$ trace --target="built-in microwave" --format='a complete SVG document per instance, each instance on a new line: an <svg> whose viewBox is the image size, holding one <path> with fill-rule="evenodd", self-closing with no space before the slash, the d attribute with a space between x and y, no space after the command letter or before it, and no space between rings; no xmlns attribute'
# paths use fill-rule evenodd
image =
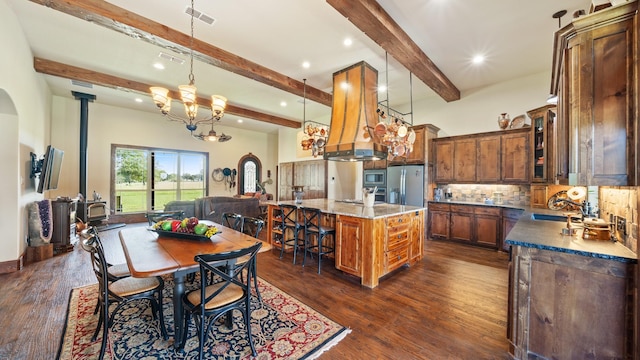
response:
<svg viewBox="0 0 640 360"><path fill-rule="evenodd" d="M375 170L364 170L363 175L363 187L374 187L376 186L381 187L386 187L386 169L380 170L379 168Z"/></svg>

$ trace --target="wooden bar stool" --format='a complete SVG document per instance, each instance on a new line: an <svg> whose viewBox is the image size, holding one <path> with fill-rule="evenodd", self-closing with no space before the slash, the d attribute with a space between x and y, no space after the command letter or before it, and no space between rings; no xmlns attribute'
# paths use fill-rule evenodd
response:
<svg viewBox="0 0 640 360"><path fill-rule="evenodd" d="M316 208L302 207L304 223L304 255L302 264L304 267L307 253L313 254L317 254L318 258L318 275L321 271L321 259L322 255L326 255L335 251L335 228L322 226L321 219L321 210ZM334 239L334 243L330 245L323 243L324 240L327 235L331 235ZM311 242L310 236L315 235L317 241L314 245Z"/></svg>
<svg viewBox="0 0 640 360"><path fill-rule="evenodd" d="M282 220L281 226L282 236L282 240L280 258L282 258L284 253L284 249L286 245L293 246L294 250L293 261L294 265L296 262L296 255L299 247L304 248L304 239L299 239L299 231L304 229L304 223L299 222L298 213L298 207L294 205L289 205L281 204L280 208ZM289 239L286 238L286 230L288 229L292 231L293 237Z"/></svg>

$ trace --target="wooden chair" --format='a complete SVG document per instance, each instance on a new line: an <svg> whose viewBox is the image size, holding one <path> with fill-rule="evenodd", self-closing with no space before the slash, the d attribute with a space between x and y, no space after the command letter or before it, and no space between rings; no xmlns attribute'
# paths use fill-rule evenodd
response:
<svg viewBox="0 0 640 360"><path fill-rule="evenodd" d="M236 213L226 212L222 214L223 225L238 231L241 231L242 223L242 215Z"/></svg>
<svg viewBox="0 0 640 360"><path fill-rule="evenodd" d="M335 241L335 228L323 226L321 223L321 210L316 208L302 207L304 222L304 254L302 266L305 265L307 253L313 254L317 254L318 258L318 275L321 271L321 257L330 253L333 253L335 244L328 245L327 242L323 243L327 235L331 235ZM315 236L316 240L315 244L311 242L311 236Z"/></svg>
<svg viewBox="0 0 640 360"><path fill-rule="evenodd" d="M91 227L83 231L81 245L83 249L90 253L92 265L99 284L99 294L98 298L100 311L98 324L92 338L94 342L102 327L103 335L99 359L103 359L107 341L108 330L112 326L114 317L122 305L130 301L145 299L150 301L154 319L159 319L160 330L164 340L168 339L162 311L162 293L164 286L164 281L159 277L140 278L126 277L112 282L108 273L108 266L106 261L103 247L95 227ZM109 307L111 301L119 303L110 316Z"/></svg>
<svg viewBox="0 0 640 360"><path fill-rule="evenodd" d="M299 234L300 230L303 230L303 223L299 222L298 213L298 206L282 204L280 206L282 221L280 225L282 233L282 238L280 258L283 257L285 247L288 245L294 247L293 261L294 265L296 262L296 258L298 247L304 248L304 239L299 239ZM291 230L293 237L288 239L286 237L287 230Z"/></svg>
<svg viewBox="0 0 640 360"><path fill-rule="evenodd" d="M251 217L243 217L242 222L241 232L242 232L255 238L258 239L261 232L264 227L265 223L262 219ZM258 288L257 277L257 257L254 257L254 263L247 270L252 271L252 275L254 280L254 286L256 294L260 302L262 303L262 299ZM247 255L237 260L236 267L243 263L249 260L249 256Z"/></svg>
<svg viewBox="0 0 640 360"><path fill-rule="evenodd" d="M184 329L188 329L192 315L196 324L199 341L199 358L203 359L203 350L205 339L205 330L209 331L213 326L218 318L226 314L226 327L233 328L233 310L241 310L244 320L244 324L253 357L257 355L252 339L250 319L251 309L250 305L251 283L252 272L248 270L246 279L242 279L240 275L245 269L249 269L262 245L260 241L248 248L219 254L204 254L195 256L195 261L199 264L200 278L200 288L184 294L182 299L185 311L184 322ZM182 349L186 342L188 330L184 332L178 348ZM203 280L214 276L220 280L213 284L209 285ZM245 255L249 255L249 260L236 266L237 261Z"/></svg>

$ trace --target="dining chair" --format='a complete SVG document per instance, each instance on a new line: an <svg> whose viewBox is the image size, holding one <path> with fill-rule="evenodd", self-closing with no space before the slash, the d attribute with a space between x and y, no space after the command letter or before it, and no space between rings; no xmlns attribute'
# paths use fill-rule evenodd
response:
<svg viewBox="0 0 640 360"><path fill-rule="evenodd" d="M184 329L188 329L192 317L194 317L199 341L199 358L202 359L205 340L205 328L207 333L214 326L217 319L226 314L226 325L230 330L233 326L233 310L240 310L243 316L244 326L253 357L257 355L252 339L251 328L251 312L250 301L252 272L248 270L246 279L242 279L240 275L245 269L249 269L263 243L258 241L250 247L238 250L221 253L195 255L194 260L199 264L200 282L200 287L184 294L182 300L184 307ZM184 348L189 331L184 331L178 349ZM237 260L245 255L249 255L249 260L242 264L236 265ZM215 283L209 285L206 280L213 275L219 280Z"/></svg>
<svg viewBox="0 0 640 360"><path fill-rule="evenodd" d="M101 330L103 334L99 359L103 359L106 348L108 330L113 324L113 318L124 304L135 300L146 299L150 301L154 320L159 319L160 330L164 340L168 339L162 308L162 293L164 286L164 282L161 277L136 278L131 276L112 281L108 273L108 266L105 258L104 249L95 227L90 227L82 232L83 239L80 244L84 250L90 253L92 266L98 281L99 289L98 299L100 312L97 326L92 338L94 342ZM110 315L109 308L111 302L119 303Z"/></svg>
<svg viewBox="0 0 640 360"><path fill-rule="evenodd" d="M336 230L332 227L323 226L321 220L322 213L320 209L307 207L302 207L304 223L304 253L302 265L303 267L305 265L307 253L318 255L318 275L321 271L321 260L322 256L335 252L335 236ZM334 243L328 244L325 241L325 236L330 235L334 238ZM312 237L316 239L315 243L310 242Z"/></svg>
<svg viewBox="0 0 640 360"><path fill-rule="evenodd" d="M299 233L303 228L303 223L299 222L298 212L298 208L296 205L280 204L281 219L280 228L282 232L282 239L280 257L282 259L286 245L293 246L293 262L295 265L297 252L299 247L304 248L304 239L299 238ZM293 237L288 239L286 237L287 230L289 230L293 233Z"/></svg>
<svg viewBox="0 0 640 360"><path fill-rule="evenodd" d="M227 212L226 212L222 214L223 225L238 231L241 231L242 221L242 215L237 213Z"/></svg>
<svg viewBox="0 0 640 360"><path fill-rule="evenodd" d="M261 232L265 225L265 222L261 219L252 217L244 216L242 219L242 223L241 232L242 232L255 238L258 239ZM254 263L248 269L248 271L252 271L252 276L254 280L254 285L255 291L260 303L262 303L262 299L259 291L257 279L257 257L254 257ZM236 266L238 266L245 262L249 260L249 255L246 255L237 260Z"/></svg>

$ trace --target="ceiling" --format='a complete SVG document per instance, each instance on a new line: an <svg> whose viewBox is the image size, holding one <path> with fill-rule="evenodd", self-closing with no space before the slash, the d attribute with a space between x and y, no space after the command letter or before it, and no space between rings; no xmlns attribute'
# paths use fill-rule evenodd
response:
<svg viewBox="0 0 640 360"><path fill-rule="evenodd" d="M194 34L196 39L247 60L249 68L259 65L284 77L286 82L305 82L313 94L332 93L332 73L364 60L379 71L379 84L389 84L389 91L379 93L380 102L388 98L391 108L406 109L411 101L440 96L396 60L395 54L407 41L393 41L384 45L389 53L330 5L340 0L196 0L195 9L215 19L213 26L195 19ZM535 0L378 0L378 5L392 18L463 96L466 91L511 79L551 70L553 34L560 24L551 14L566 8L567 14L560 21L564 27L578 8L588 11L591 1L579 0ZM133 81L176 89L178 85L188 83L189 54L177 52L142 40L139 33L117 22L100 20L83 10L79 17L40 4L50 1L6 0L16 14L35 57ZM230 104L238 108L278 118L302 122L303 118L329 123L330 105L308 100L305 109L300 91L286 91L253 79L253 75L243 76L195 59L194 64L195 84L201 97L219 94L227 97ZM191 5L189 0L109 0L110 4L147 19L154 31L171 33L171 29L189 36L191 17L184 12ZM75 85L66 77L43 75L54 94L71 97L71 91L96 94L96 102L157 113L149 94L95 85L91 88ZM221 124L264 132L276 132L281 126L229 113L221 120ZM182 64L159 58L161 52L187 61ZM481 65L472 65L471 58L477 54L485 55L486 61ZM87 7L105 5L103 0L86 0ZM165 70L157 70L151 65L159 60L165 64ZM182 114L181 104L174 102L174 112ZM346 37L352 39L352 45L347 47L342 43ZM310 68L302 68L303 61L309 61Z"/></svg>

